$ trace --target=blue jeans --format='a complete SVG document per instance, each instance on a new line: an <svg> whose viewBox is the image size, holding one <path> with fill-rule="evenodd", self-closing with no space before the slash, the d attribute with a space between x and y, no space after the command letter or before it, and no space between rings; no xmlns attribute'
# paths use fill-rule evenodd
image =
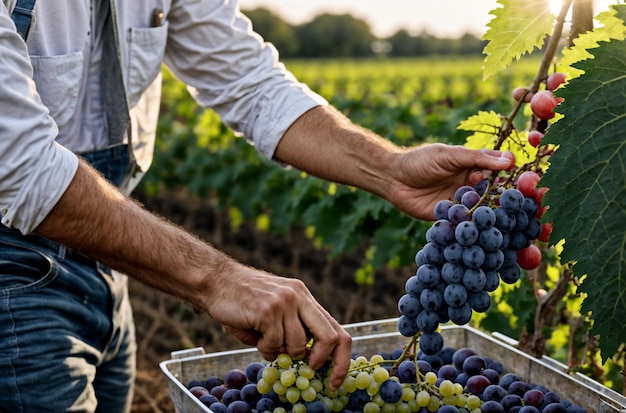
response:
<svg viewBox="0 0 626 413"><path fill-rule="evenodd" d="M17 231L0 225L0 412L20 413L43 412L130 412L135 374L135 355L136 347L131 307L129 302L126 277L79 253L37 235L22 235ZM117 170L105 172L115 180L123 178L124 171L129 167L121 161ZM105 159L98 153L96 161Z"/></svg>

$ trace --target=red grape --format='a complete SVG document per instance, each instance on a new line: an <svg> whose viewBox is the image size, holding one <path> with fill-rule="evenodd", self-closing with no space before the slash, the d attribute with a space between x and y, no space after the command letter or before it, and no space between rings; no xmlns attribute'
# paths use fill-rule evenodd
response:
<svg viewBox="0 0 626 413"><path fill-rule="evenodd" d="M531 270L537 268L541 260L541 252L538 247L533 244L532 243L529 247L521 249L517 251L517 262L520 267L526 270Z"/></svg>
<svg viewBox="0 0 626 413"><path fill-rule="evenodd" d="M512 95L513 99L517 101L524 99L524 102L529 103L533 95L533 93L529 91L526 87L518 87L513 90Z"/></svg>
<svg viewBox="0 0 626 413"><path fill-rule="evenodd" d="M558 88L561 84L565 83L566 79L566 77L564 73L559 72L555 72L548 76L546 83L548 90L552 91Z"/></svg>
<svg viewBox="0 0 626 413"><path fill-rule="evenodd" d="M558 100L554 96L551 91L545 90L537 93L533 96L530 102L531 109L534 114L539 118L543 120L547 120L551 119L556 115L552 110L558 105Z"/></svg>
<svg viewBox="0 0 626 413"><path fill-rule="evenodd" d="M541 140L543 137L543 133L540 132L536 130L534 130L528 133L528 143L532 146L537 148L540 144Z"/></svg>
<svg viewBox="0 0 626 413"><path fill-rule="evenodd" d="M519 176L517 180L517 188L524 196L529 197L534 197L537 192L536 186L540 178L540 177L536 172L532 171L526 171Z"/></svg>

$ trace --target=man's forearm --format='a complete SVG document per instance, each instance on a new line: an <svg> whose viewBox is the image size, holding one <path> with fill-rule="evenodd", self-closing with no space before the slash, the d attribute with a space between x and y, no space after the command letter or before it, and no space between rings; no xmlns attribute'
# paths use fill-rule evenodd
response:
<svg viewBox="0 0 626 413"><path fill-rule="evenodd" d="M275 152L275 158L318 177L340 183L356 186L387 198L391 177L384 171L390 171L397 154L403 151L403 149L365 129L353 124L344 116L331 107L319 106L303 114L287 131L281 140Z"/></svg>
<svg viewBox="0 0 626 413"><path fill-rule="evenodd" d="M123 195L110 185L89 166L81 162L72 182L58 203L35 232L94 258L117 270L129 274L147 284L161 290L187 299L198 306L200 300L206 300L212 275L231 273L235 263L222 253L174 225L168 224ZM195 291L199 296L188 296Z"/></svg>

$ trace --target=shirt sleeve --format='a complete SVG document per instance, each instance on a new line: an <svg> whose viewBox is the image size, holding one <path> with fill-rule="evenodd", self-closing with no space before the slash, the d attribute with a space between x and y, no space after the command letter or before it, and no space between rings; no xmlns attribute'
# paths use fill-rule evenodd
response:
<svg viewBox="0 0 626 413"><path fill-rule="evenodd" d="M169 31L165 62L177 77L187 84L192 95L200 104L216 111L224 123L234 131L241 134L263 154L271 159L280 139L291 124L304 113L314 107L329 104L326 100L297 80L278 59L278 51L253 31L249 19L241 14L236 1L207 0L180 0L175 2L168 16Z"/></svg>
<svg viewBox="0 0 626 413"><path fill-rule="evenodd" d="M18 34L5 6L0 1L0 215L5 226L19 229L24 234L32 232L43 220L58 201L73 178L78 166L78 158L70 151L55 142L58 129L38 95L32 77L32 68L25 43Z"/></svg>

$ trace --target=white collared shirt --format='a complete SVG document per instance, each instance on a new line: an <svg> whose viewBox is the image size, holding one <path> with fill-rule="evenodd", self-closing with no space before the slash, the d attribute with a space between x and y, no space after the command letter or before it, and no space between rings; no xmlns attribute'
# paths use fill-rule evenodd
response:
<svg viewBox="0 0 626 413"><path fill-rule="evenodd" d="M240 14L236 0L157 0L135 1L115 0L122 69L131 117L133 150L139 165L145 173L151 163L161 94L161 71L163 62L180 79L188 85L189 92L200 104L217 112L224 123L249 141L263 154L271 159L279 140L290 125L307 110L327 102L295 79L278 60L277 51L253 32L249 20ZM97 25L99 0L38 1L35 6L35 15L26 46L17 33L10 16L16 0L1 0L0 5L0 212L3 224L29 233L43 220L67 188L77 168L77 157L73 154L101 149L109 144L100 100L98 63L100 54ZM162 10L165 18L155 24L153 14L155 10Z"/></svg>

